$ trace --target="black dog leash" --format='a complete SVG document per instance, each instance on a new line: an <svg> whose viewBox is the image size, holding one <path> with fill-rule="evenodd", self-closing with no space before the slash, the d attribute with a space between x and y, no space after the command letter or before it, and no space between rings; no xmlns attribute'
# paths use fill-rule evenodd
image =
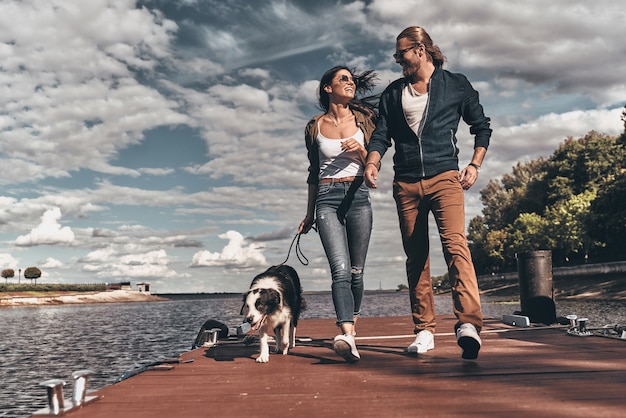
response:
<svg viewBox="0 0 626 418"><path fill-rule="evenodd" d="M288 251L287 257L282 263L278 264L281 265L285 264L288 260L295 241L296 243L296 254L301 264L305 265L305 266L309 264L309 261L303 253L300 246L300 241L301 233L296 233L292 241Z"/></svg>

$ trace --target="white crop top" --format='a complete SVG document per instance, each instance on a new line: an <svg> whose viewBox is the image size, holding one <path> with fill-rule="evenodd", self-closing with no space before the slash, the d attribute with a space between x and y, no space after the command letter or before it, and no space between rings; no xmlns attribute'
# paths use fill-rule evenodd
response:
<svg viewBox="0 0 626 418"><path fill-rule="evenodd" d="M353 138L362 145L364 146L364 135L359 127L353 136L347 138L337 139L330 139L323 136L319 128L317 137L319 153L319 160L320 166L319 179L330 178L337 178L357 176L363 176L362 160L358 151L346 152L341 149L341 143L346 140Z"/></svg>

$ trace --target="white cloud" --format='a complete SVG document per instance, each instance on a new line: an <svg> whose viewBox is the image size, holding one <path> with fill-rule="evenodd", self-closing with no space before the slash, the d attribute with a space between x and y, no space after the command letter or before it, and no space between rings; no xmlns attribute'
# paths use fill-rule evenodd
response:
<svg viewBox="0 0 626 418"><path fill-rule="evenodd" d="M142 173L144 173L149 175L158 176L164 176L172 174L176 171L175 170L170 168L143 168L138 170Z"/></svg>
<svg viewBox="0 0 626 418"><path fill-rule="evenodd" d="M164 97L157 90L137 82L133 70L153 71L155 65L170 56L170 42L176 31L175 23L151 13L145 8L135 8L135 1L111 2L99 0L81 2L51 1L12 2L4 7L0 19L0 46L0 60L2 64L0 107L12 116L0 121L1 164L13 169L0 171L0 181L17 182L25 177L32 180L48 177L69 177L71 171L86 167L106 173L136 175L133 170L111 166L109 161L118 150L141 140L143 131L160 125L182 123L186 118L176 111L177 104ZM15 22L29 22L16 26Z"/></svg>
<svg viewBox="0 0 626 418"><path fill-rule="evenodd" d="M624 130L620 119L621 109L605 110L600 110L578 111L565 112L561 114L549 113L527 123L505 127L496 126L492 143L485 161L485 168L491 167L487 172L490 176L498 176L510 171L518 161L524 162L536 159L540 157L549 157L567 137L578 138L582 137L592 130L609 135L617 135Z"/></svg>
<svg viewBox="0 0 626 418"><path fill-rule="evenodd" d="M70 227L63 227L58 223L62 216L59 208L55 208L45 211L41 218L41 223L28 234L20 236L15 240L15 245L20 246L51 245L55 245L72 244L75 237L74 233Z"/></svg>
<svg viewBox="0 0 626 418"><path fill-rule="evenodd" d="M88 253L85 257L84 257L79 261L89 264L93 264L106 263L110 261L115 253L112 247L100 249Z"/></svg>
<svg viewBox="0 0 626 418"><path fill-rule="evenodd" d="M189 276L186 274L179 274L170 267L172 260L163 249L141 252L141 247L137 246L126 246L112 245L103 249L92 251L80 260L83 271L94 274L100 278L106 279L117 278L126 280L130 278L141 279L182 278Z"/></svg>
<svg viewBox="0 0 626 418"><path fill-rule="evenodd" d="M249 69L243 69L240 71L240 75L247 77L255 78L263 80L269 80L271 77L271 73L268 71L264 69L258 68L251 68Z"/></svg>
<svg viewBox="0 0 626 418"><path fill-rule="evenodd" d="M19 261L19 260L14 257L10 254L6 253L0 253L0 266L2 266L2 269L8 268L16 270L18 269Z"/></svg>
<svg viewBox="0 0 626 418"><path fill-rule="evenodd" d="M269 110L269 98L267 92L250 86L244 85L233 86L217 85L209 89L209 93L210 93L230 107L240 108L244 111L263 112Z"/></svg>
<svg viewBox="0 0 626 418"><path fill-rule="evenodd" d="M42 269L57 269L63 267L63 263L55 258L49 257L42 263L38 266Z"/></svg>
<svg viewBox="0 0 626 418"><path fill-rule="evenodd" d="M223 248L221 252L200 251L193 255L192 259L191 266L196 267L221 267L238 268L259 267L266 266L267 262L261 250L261 246L253 243L246 245L244 237L237 231L231 230L217 237L229 240L228 244Z"/></svg>

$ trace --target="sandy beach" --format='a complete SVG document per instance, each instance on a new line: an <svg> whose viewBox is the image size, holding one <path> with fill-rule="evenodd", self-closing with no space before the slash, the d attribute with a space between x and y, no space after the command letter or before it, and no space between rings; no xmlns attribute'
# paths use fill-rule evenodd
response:
<svg viewBox="0 0 626 418"><path fill-rule="evenodd" d="M50 295L42 296L34 296L27 293L0 293L0 307L11 307L22 306L45 305L82 304L105 303L145 302L168 301L164 298L131 290L110 290L112 291L78 293L72 292L62 293L50 292Z"/></svg>

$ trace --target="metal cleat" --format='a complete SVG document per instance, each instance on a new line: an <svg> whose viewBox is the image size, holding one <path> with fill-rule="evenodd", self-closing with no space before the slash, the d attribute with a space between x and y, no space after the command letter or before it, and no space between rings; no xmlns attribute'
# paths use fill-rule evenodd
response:
<svg viewBox="0 0 626 418"><path fill-rule="evenodd" d="M88 379L94 372L90 370L80 370L73 373L74 384L72 400L66 404L64 400L63 388L67 382L60 379L52 379L39 383L47 389L48 406L34 413L33 416L59 416L64 414L87 403L97 399L97 396L86 396Z"/></svg>
<svg viewBox="0 0 626 418"><path fill-rule="evenodd" d="M53 415L59 415L65 407L64 402L63 388L67 382L59 379L52 379L42 382L41 385L46 387L47 391L48 403L48 408Z"/></svg>
<svg viewBox="0 0 626 418"><path fill-rule="evenodd" d="M570 323L570 328L574 328L576 327L576 323L577 315L570 314L572 315L566 315L566 319L568 319Z"/></svg>
<svg viewBox="0 0 626 418"><path fill-rule="evenodd" d="M570 326L567 332L570 335L584 337L593 335L593 333L587 330L587 326L588 318L579 318L575 315L567 315L566 317L570 322Z"/></svg>
<svg viewBox="0 0 626 418"><path fill-rule="evenodd" d="M73 393L72 399L74 408L80 406L96 398L95 396L87 397L87 386L89 377L95 373L91 370L78 370L80 371L73 372L72 376L74 380Z"/></svg>
<svg viewBox="0 0 626 418"><path fill-rule="evenodd" d="M207 339L206 337L206 342L202 345L205 347L212 347L216 345L217 345L219 334L222 330L219 328L212 328L212 329L204 331L205 335L209 334Z"/></svg>

